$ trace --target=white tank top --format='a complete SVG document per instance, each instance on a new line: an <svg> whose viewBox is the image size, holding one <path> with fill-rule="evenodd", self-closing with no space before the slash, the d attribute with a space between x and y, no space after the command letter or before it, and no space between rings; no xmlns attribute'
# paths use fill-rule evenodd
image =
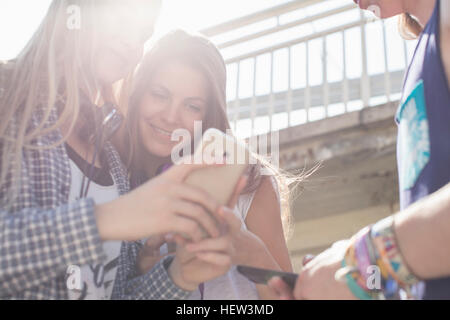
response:
<svg viewBox="0 0 450 320"><path fill-rule="evenodd" d="M232 266L232 268L224 275L210 281L204 283L203 296L203 300L255 300L259 299L255 285L236 270L236 266ZM240 218L242 222L242 228L246 230L245 219L253 199L254 193L250 194L247 194L240 196L236 205L234 212L238 218ZM201 300L201 293L199 289L197 289L189 296L188 300Z"/></svg>
<svg viewBox="0 0 450 320"><path fill-rule="evenodd" d="M258 300L259 298L255 284L242 275L237 271L236 266L232 266L232 268L224 275L210 281L204 283L203 296L203 300ZM255 192L239 196L234 212L241 220L243 229L247 229L245 221L247 215L253 200ZM197 289L189 296L188 300L201 300L201 293L199 289ZM279 204L280 202L277 183L273 177L271 177L271 181L274 188L276 191Z"/></svg>
<svg viewBox="0 0 450 320"><path fill-rule="evenodd" d="M102 264L79 266L81 270L82 290L68 290L69 300L109 300L111 296L117 269L118 258L120 253L121 241L107 241L103 243L103 249L108 257ZM103 186L91 181L87 197L93 198L96 204L102 204L113 200L119 197L119 193L116 184L109 186ZM70 159L71 177L71 181L69 198L69 202L78 200L82 182L83 174L76 164Z"/></svg>

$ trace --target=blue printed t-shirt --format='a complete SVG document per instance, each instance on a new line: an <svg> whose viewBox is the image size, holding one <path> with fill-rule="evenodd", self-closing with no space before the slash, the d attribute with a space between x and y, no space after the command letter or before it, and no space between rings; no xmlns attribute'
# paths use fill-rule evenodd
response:
<svg viewBox="0 0 450 320"><path fill-rule="evenodd" d="M436 1L435 10L419 40L415 53L406 75L403 91L402 101L396 117L399 129L398 136L397 157L399 174L400 204L403 210L415 202L435 192L450 182L450 95L448 84L441 57L439 35L440 28L439 13L439 1ZM442 278L424 282L423 299L450 299L450 278ZM440 244L446 247L450 244Z"/></svg>

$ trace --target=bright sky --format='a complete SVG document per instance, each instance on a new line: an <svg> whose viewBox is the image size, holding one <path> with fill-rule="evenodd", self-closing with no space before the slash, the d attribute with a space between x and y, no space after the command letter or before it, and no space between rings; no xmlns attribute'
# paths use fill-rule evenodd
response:
<svg viewBox="0 0 450 320"><path fill-rule="evenodd" d="M163 0L163 7L157 28L157 33L159 34L176 27L181 27L190 30L198 30L241 16L245 15L277 5L288 1L286 0L199 0ZM0 0L0 60L10 59L16 56L26 43L39 24L52 0Z"/></svg>
<svg viewBox="0 0 450 320"><path fill-rule="evenodd" d="M195 31L290 1L284 0L163 0L163 7L156 30L156 36L174 28L179 27ZM45 14L51 0L0 0L0 60L14 58L27 42ZM362 65L360 28L346 30L346 42L342 42L342 33L332 34L326 38L327 48L327 66L328 82L341 81L343 77L344 59L342 52L345 44L347 68L346 75L348 79L361 77ZM293 39L308 35L360 19L360 10L354 9L349 11L257 39L222 50L225 59ZM252 96L254 86L258 95L268 94L270 90L270 55L257 56L256 63L252 58L240 62L239 89L236 88L237 78L237 63L228 65L227 97L229 101L239 98L246 98ZM312 86L322 84L323 52L321 38L309 42L309 66L305 62L305 43L292 47L293 53L291 68L293 89L305 87L306 81L306 70L309 69L309 82ZM382 23L379 21L366 26L368 70L369 75L384 73L385 66ZM404 45L397 32L396 19L386 20L388 70L392 71L403 70L405 65ZM323 0L316 5L287 13L279 17L279 23L283 24L328 10L353 3L353 0ZM287 48L274 52L274 68L273 79L275 92L286 91L288 86ZM272 18L220 36L212 39L217 43L250 32L272 27L277 23L276 18ZM287 127L287 115L283 113L274 116L274 129ZM243 137L250 135L250 126L247 120L240 120L237 128ZM324 108L319 106L310 110L310 120L324 118ZM268 130L268 117L261 117L256 124L262 134ZM296 110L297 114L292 117L301 123L307 119L304 110ZM355 110L362 107L361 100L350 102ZM409 58L414 47L414 42L406 43ZM255 64L257 77L256 84L253 78ZM337 110L343 110L342 104L335 106ZM376 100L374 104L382 103L382 100Z"/></svg>

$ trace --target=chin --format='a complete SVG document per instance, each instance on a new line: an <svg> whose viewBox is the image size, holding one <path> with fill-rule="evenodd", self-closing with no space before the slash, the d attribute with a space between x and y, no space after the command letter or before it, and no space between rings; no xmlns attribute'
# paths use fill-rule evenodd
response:
<svg viewBox="0 0 450 320"><path fill-rule="evenodd" d="M379 18L384 19L388 19L396 16L401 13L394 13L388 14L390 13L384 13L382 10L381 15L381 17Z"/></svg>
<svg viewBox="0 0 450 320"><path fill-rule="evenodd" d="M154 145L146 148L148 153L149 153L154 156L162 158L166 158L171 156L172 148L171 146L159 145Z"/></svg>
<svg viewBox="0 0 450 320"><path fill-rule="evenodd" d="M112 84L116 82L125 78L126 76L126 74L118 74L108 73L110 74L106 74L101 77L101 81L102 83L107 85Z"/></svg>

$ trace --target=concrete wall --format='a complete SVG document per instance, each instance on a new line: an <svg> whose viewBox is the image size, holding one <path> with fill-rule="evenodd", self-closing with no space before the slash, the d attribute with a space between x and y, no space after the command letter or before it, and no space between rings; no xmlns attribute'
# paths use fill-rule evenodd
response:
<svg viewBox="0 0 450 320"><path fill-rule="evenodd" d="M291 170L306 170L321 162L320 168L300 185L301 193L296 195L292 202L293 234L288 243L295 270L300 271L302 257L307 253L316 254L322 251L338 240L347 238L365 226L392 214L398 210L398 190L396 158L396 140L397 128L393 119L397 105L393 103L387 105L355 112L286 130L292 132L280 132L280 167Z"/></svg>

